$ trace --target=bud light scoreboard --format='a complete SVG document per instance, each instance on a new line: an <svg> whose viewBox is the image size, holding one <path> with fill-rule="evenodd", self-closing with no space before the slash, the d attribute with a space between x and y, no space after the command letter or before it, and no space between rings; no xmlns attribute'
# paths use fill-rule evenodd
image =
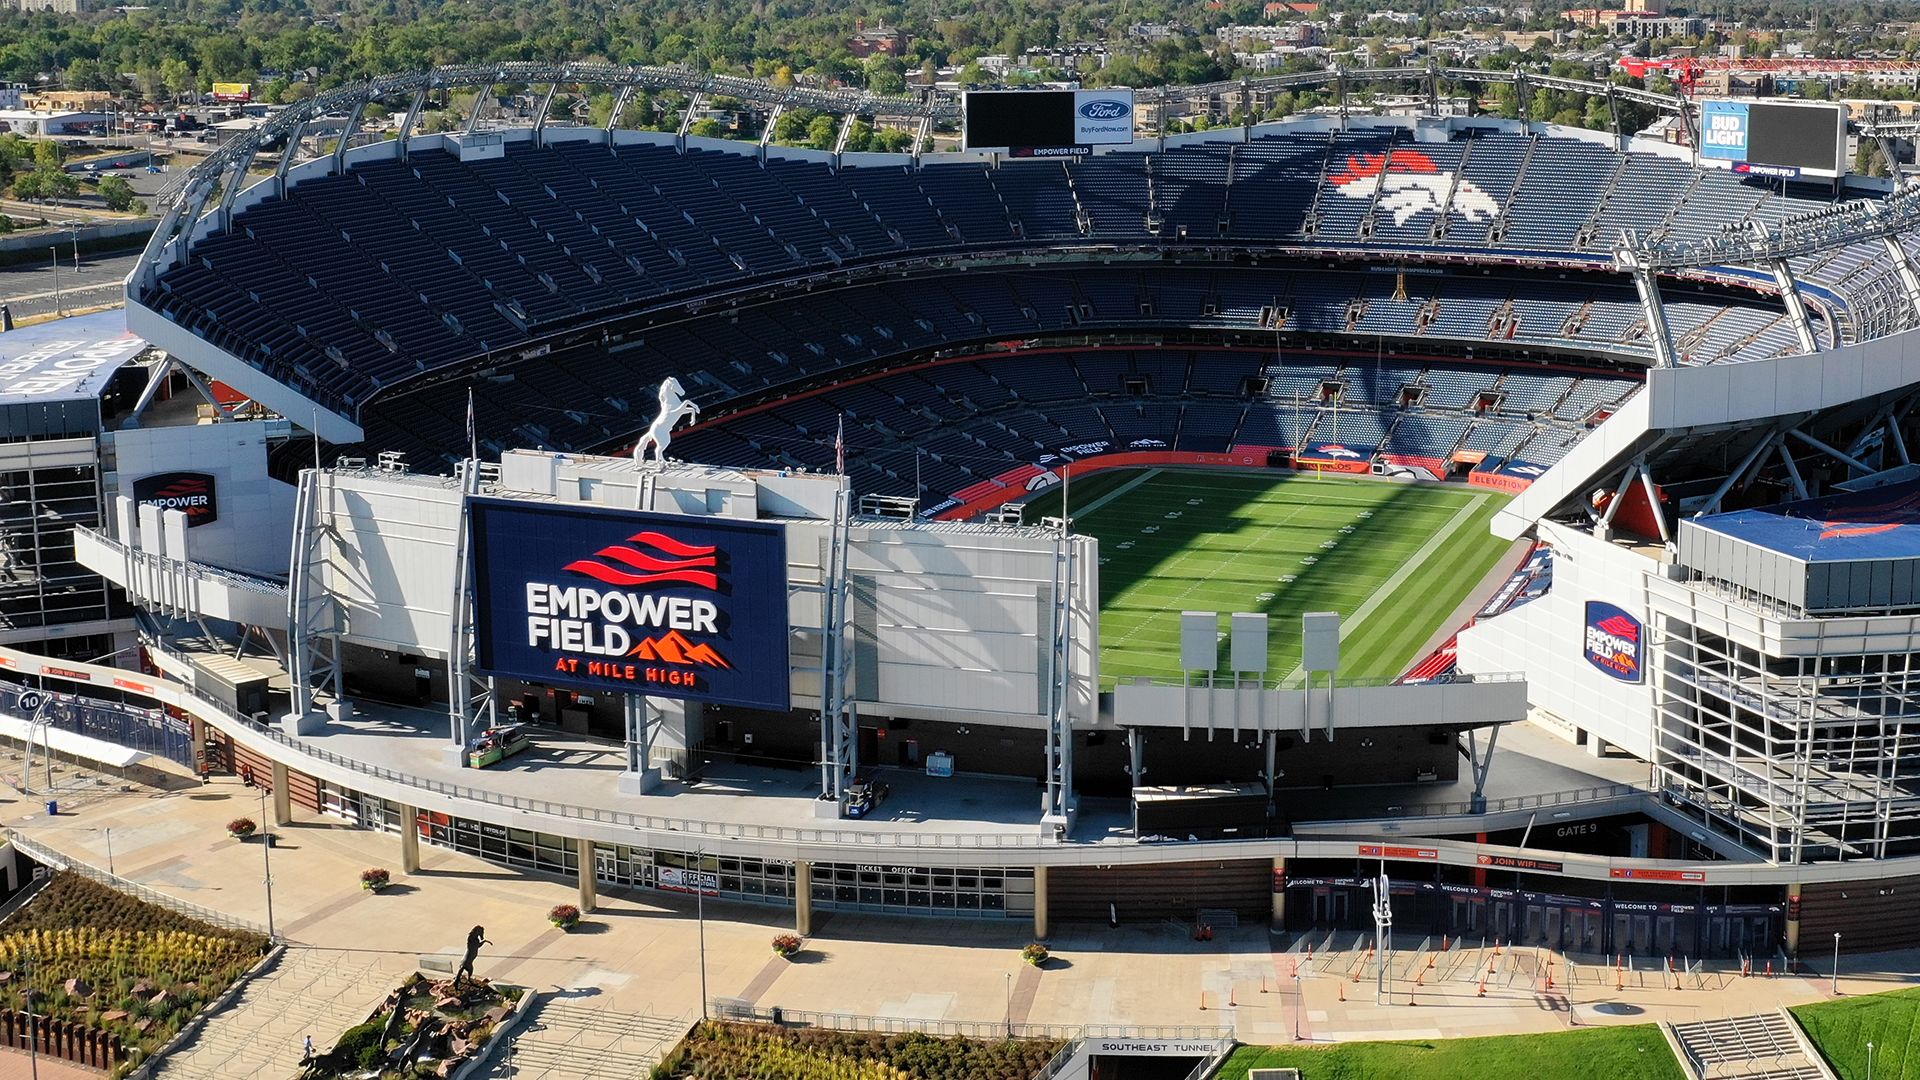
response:
<svg viewBox="0 0 1920 1080"><path fill-rule="evenodd" d="M477 498L470 501L475 595L476 670L485 674L539 683L664 696L774 710L789 709L787 566L784 529L774 524L618 510L614 508Z"/></svg>

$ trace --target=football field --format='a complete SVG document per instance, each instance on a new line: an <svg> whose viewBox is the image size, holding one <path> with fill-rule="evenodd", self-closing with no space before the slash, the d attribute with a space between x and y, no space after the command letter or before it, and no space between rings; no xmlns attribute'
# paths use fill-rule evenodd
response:
<svg viewBox="0 0 1920 1080"><path fill-rule="evenodd" d="M1289 473L1156 470L1104 472L1072 483L1074 528L1100 539L1101 682L1132 676L1179 677L1179 612L1205 609L1221 613L1218 663L1227 664L1226 614L1262 611L1270 616L1268 682L1300 680L1301 613L1337 610L1342 616L1341 679L1390 678L1403 674L1498 562L1508 545L1488 532L1489 521L1508 496L1487 489ZM1055 491L1027 506L1026 521L1059 513L1060 495Z"/></svg>

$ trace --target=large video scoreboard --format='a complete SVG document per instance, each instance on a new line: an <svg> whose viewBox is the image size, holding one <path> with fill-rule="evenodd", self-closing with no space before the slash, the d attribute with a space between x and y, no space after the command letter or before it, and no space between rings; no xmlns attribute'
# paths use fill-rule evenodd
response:
<svg viewBox="0 0 1920 1080"><path fill-rule="evenodd" d="M1704 103L1701 120L1700 156L1706 159L1730 162L1734 171L1754 175L1792 179L1804 176L1832 179L1846 173L1846 110L1840 106L1821 102L1711 100Z"/></svg>
<svg viewBox="0 0 1920 1080"><path fill-rule="evenodd" d="M1134 133L1134 106L1132 89L1117 88L1101 90L1053 90L969 91L963 98L965 148L972 150L993 150L1019 157L1062 156L1089 153L1094 146L1131 144Z"/></svg>

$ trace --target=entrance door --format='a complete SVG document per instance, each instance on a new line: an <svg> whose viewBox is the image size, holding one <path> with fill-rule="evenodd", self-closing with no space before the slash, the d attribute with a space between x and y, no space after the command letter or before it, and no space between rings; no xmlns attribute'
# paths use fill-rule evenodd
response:
<svg viewBox="0 0 1920 1080"><path fill-rule="evenodd" d="M863 766L879 763L879 748L880 732L879 728L861 727L858 731L858 758Z"/></svg>
<svg viewBox="0 0 1920 1080"><path fill-rule="evenodd" d="M1480 935L1483 931L1485 902L1477 898L1455 896L1450 898L1449 932L1455 936Z"/></svg>
<svg viewBox="0 0 1920 1080"><path fill-rule="evenodd" d="M616 857L616 851L597 844L594 849L595 861L595 875L599 881L619 886L628 886L632 884L627 871L621 860Z"/></svg>
<svg viewBox="0 0 1920 1080"><path fill-rule="evenodd" d="M1313 896L1313 913L1314 925L1335 928L1346 926L1351 919L1351 893L1345 889L1315 888Z"/></svg>

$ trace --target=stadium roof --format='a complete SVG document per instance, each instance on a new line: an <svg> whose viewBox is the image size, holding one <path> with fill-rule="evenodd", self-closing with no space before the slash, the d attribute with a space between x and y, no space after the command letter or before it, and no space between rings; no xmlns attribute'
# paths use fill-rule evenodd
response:
<svg viewBox="0 0 1920 1080"><path fill-rule="evenodd" d="M1920 480L1870 490L1697 518L1698 526L1808 563L1920 557Z"/></svg>
<svg viewBox="0 0 1920 1080"><path fill-rule="evenodd" d="M124 310L115 310L67 318L0 333L0 405L86 399L99 396L114 373L146 348L146 342L126 329Z"/></svg>

